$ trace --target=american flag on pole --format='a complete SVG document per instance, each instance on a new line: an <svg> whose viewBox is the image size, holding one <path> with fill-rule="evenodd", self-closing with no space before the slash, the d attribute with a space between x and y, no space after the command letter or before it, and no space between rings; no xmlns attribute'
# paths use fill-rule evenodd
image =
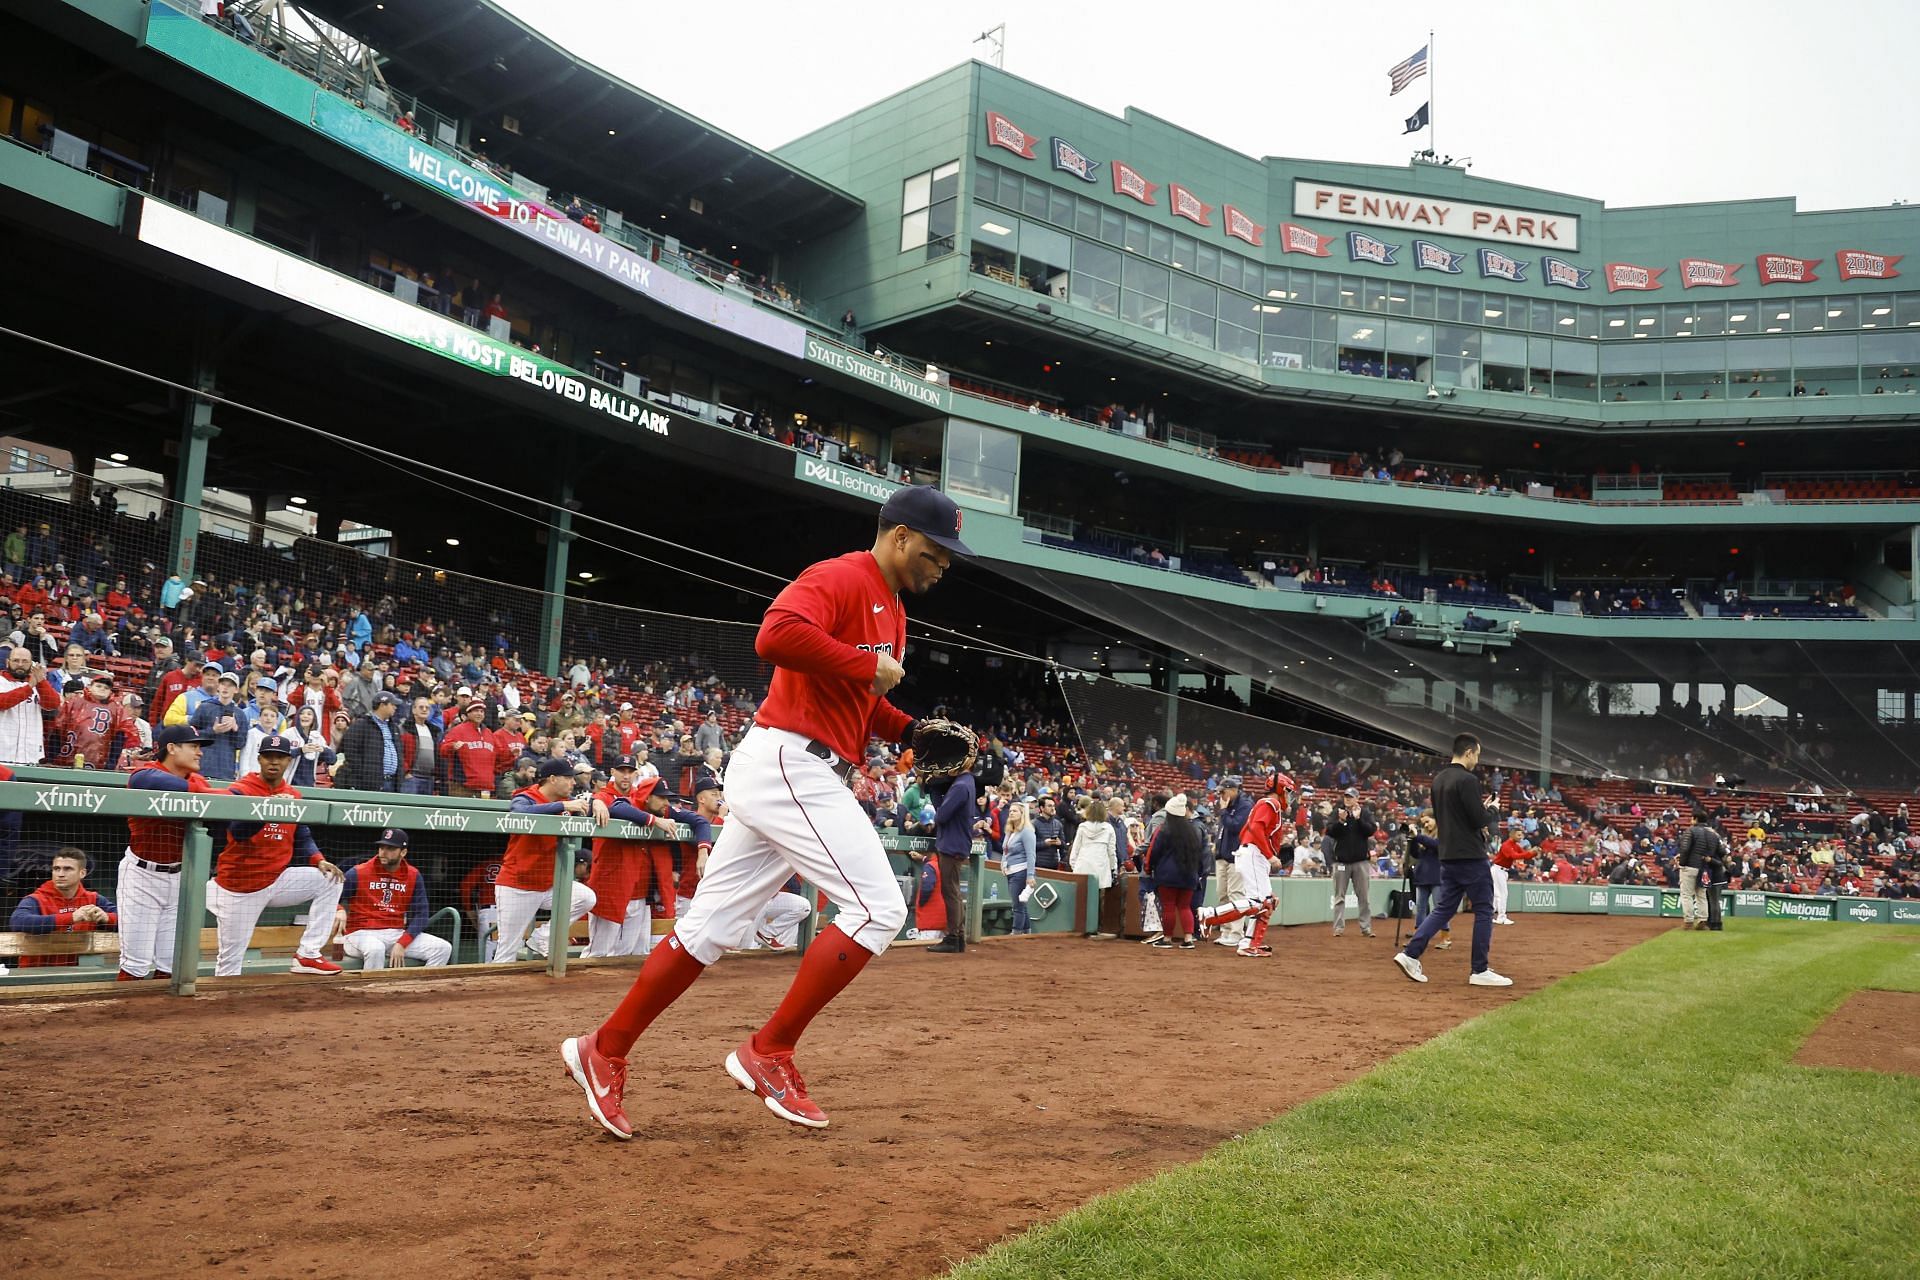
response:
<svg viewBox="0 0 1920 1280"><path fill-rule="evenodd" d="M1414 80L1428 73L1428 47L1424 46L1413 55L1390 69L1391 89L1390 96L1396 95L1404 89Z"/></svg>

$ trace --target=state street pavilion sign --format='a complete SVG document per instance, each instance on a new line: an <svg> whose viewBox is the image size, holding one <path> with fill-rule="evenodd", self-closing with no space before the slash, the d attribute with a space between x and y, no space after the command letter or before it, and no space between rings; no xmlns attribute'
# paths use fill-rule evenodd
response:
<svg viewBox="0 0 1920 1280"><path fill-rule="evenodd" d="M1294 184L1294 214L1299 217L1395 228L1571 252L1579 248L1579 216L1353 187L1298 178Z"/></svg>

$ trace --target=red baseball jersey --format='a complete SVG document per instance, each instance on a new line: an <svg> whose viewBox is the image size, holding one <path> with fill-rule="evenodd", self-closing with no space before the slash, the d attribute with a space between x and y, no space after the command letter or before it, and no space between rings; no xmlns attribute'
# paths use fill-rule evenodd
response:
<svg viewBox="0 0 1920 1280"><path fill-rule="evenodd" d="M167 672L160 679L149 709L148 722L156 726L161 724L166 711L176 697L182 694L190 684L197 683L197 678L189 678L183 670L175 669Z"/></svg>
<svg viewBox="0 0 1920 1280"><path fill-rule="evenodd" d="M346 872L343 902L347 913L345 931L400 929L404 932L399 940L403 946L413 940L415 924L423 927L427 912L425 886L417 870L404 858L391 870L383 867L376 855Z"/></svg>
<svg viewBox="0 0 1920 1280"><path fill-rule="evenodd" d="M181 861L181 847L185 829L184 817L197 816L187 805L181 805L179 818L161 817L128 817L130 851L137 857L151 863L176 864ZM197 772L184 778L158 765L150 765L131 772L128 781L129 789L187 793L214 793L220 791ZM151 806L164 812L172 802L162 797L154 797Z"/></svg>
<svg viewBox="0 0 1920 1280"><path fill-rule="evenodd" d="M782 591L768 608L755 642L758 655L775 667L768 695L757 713L757 723L819 740L845 760L860 761L869 736L898 740L911 718L870 691L881 652L901 661L904 653L906 618L903 605L886 583L872 554L863 550L813 564Z"/></svg>
<svg viewBox="0 0 1920 1280"><path fill-rule="evenodd" d="M219 856L215 881L227 890L242 893L268 888L298 855L305 864L318 865L323 859L306 827L295 821L229 822L226 843ZM270 789L258 773L247 774L228 788L230 794L259 798L300 799L300 792L284 783Z"/></svg>
<svg viewBox="0 0 1920 1280"><path fill-rule="evenodd" d="M494 887L502 866L501 860L492 859L475 867L463 878L459 891L460 900L476 913L482 908L495 906Z"/></svg>
<svg viewBox="0 0 1920 1280"><path fill-rule="evenodd" d="M1269 794L1256 801L1242 829L1240 839L1242 846L1251 844L1269 857L1282 857L1280 842L1282 838L1283 812L1281 802L1276 795Z"/></svg>
<svg viewBox="0 0 1920 1280"><path fill-rule="evenodd" d="M108 769L116 765L119 751L129 740L137 743L138 734L130 714L118 701L97 702L84 692L66 700L49 726L49 762L59 765L70 765L82 760L92 769Z"/></svg>
<svg viewBox="0 0 1920 1280"><path fill-rule="evenodd" d="M1510 871L1514 866L1530 861L1533 856L1532 852L1522 846L1516 841L1510 838L1501 844L1492 860L1495 864Z"/></svg>
<svg viewBox="0 0 1920 1280"><path fill-rule="evenodd" d="M552 888L558 837L554 835L512 834L508 838L496 884L525 891L544 892ZM531 806L548 806L554 803L546 800L536 785L514 793L514 800L524 798Z"/></svg>
<svg viewBox="0 0 1920 1280"><path fill-rule="evenodd" d="M440 752L447 765L447 775L450 781L473 790L492 791L501 767L498 762L495 732L463 721L450 729L441 739Z"/></svg>

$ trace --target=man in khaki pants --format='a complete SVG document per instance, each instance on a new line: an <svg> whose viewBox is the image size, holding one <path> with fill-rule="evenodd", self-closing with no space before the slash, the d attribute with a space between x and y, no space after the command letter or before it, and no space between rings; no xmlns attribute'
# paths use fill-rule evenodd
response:
<svg viewBox="0 0 1920 1280"><path fill-rule="evenodd" d="M1704 811L1696 807L1693 811L1691 824L1681 835L1675 860L1680 870L1680 904L1683 917L1683 930L1705 929L1707 922L1707 894L1700 884L1707 861L1717 853L1717 838Z"/></svg>

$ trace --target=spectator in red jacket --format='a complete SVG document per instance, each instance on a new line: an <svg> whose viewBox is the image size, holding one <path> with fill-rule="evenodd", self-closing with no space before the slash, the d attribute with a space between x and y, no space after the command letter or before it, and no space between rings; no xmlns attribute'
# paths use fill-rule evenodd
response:
<svg viewBox="0 0 1920 1280"><path fill-rule="evenodd" d="M448 794L452 796L491 799L501 767L498 759L495 733L485 727L486 707L483 702L469 701L460 722L452 726L441 739L440 752L446 761L445 772L448 779Z"/></svg>
<svg viewBox="0 0 1920 1280"><path fill-rule="evenodd" d="M8 925L15 932L37 934L84 932L118 928L118 911L112 901L85 887L83 882L90 865L87 853L77 847L62 847L51 859L50 878L16 905ZM19 967L76 966L78 957L72 955L20 957Z"/></svg>

